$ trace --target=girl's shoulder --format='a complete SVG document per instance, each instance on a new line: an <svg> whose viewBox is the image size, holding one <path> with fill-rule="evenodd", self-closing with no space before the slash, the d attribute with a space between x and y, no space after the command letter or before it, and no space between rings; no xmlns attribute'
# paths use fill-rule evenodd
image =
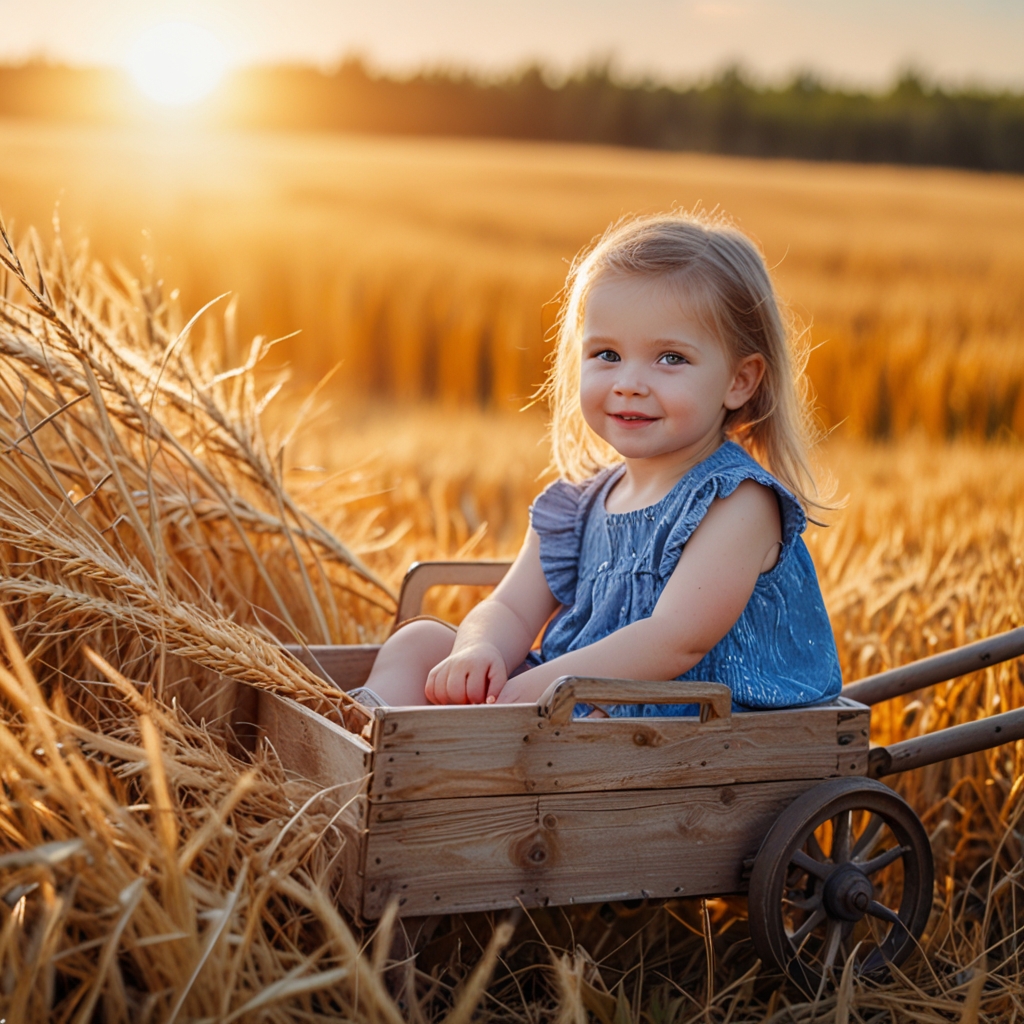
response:
<svg viewBox="0 0 1024 1024"><path fill-rule="evenodd" d="M744 481L751 480L774 492L778 501L782 517L783 539L786 543L795 536L803 533L807 526L806 513L798 498L736 442L727 441L682 479L681 484L692 474L694 478L681 496L682 504L704 505L704 512L714 499L729 497Z"/></svg>
<svg viewBox="0 0 1024 1024"><path fill-rule="evenodd" d="M728 441L686 474L659 505L654 507L655 532L660 534L658 569L659 575L670 576L687 541L703 520L715 500L729 497L745 481L751 480L773 491L778 502L782 535L782 550L777 566L786 560L797 539L807 527L806 514L798 499L779 481L737 443ZM640 515L649 514L649 510L641 510Z"/></svg>

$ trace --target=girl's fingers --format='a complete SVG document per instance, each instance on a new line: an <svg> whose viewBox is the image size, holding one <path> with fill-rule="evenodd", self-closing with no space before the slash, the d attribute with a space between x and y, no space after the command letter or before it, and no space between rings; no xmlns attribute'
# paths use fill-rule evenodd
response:
<svg viewBox="0 0 1024 1024"><path fill-rule="evenodd" d="M456 691L454 684L457 676L457 671L453 667L450 659L446 659L433 668L428 675L425 691L426 698L429 702L439 705L457 703L453 696Z"/></svg>
<svg viewBox="0 0 1024 1024"><path fill-rule="evenodd" d="M447 679L449 672L449 667L444 661L429 672L425 693L426 699L432 703L437 704L446 703Z"/></svg>
<svg viewBox="0 0 1024 1024"><path fill-rule="evenodd" d="M504 688L508 681L507 672L503 663L492 666L486 692L485 699L492 698L496 700Z"/></svg>
<svg viewBox="0 0 1024 1024"><path fill-rule="evenodd" d="M445 703L461 705L466 703L465 695L466 691L466 686L465 671L461 669L448 672L445 689Z"/></svg>
<svg viewBox="0 0 1024 1024"><path fill-rule="evenodd" d="M483 703L487 694L488 679L489 671L493 671L493 665L481 664L473 667L467 679L467 700L472 703L477 704Z"/></svg>
<svg viewBox="0 0 1024 1024"><path fill-rule="evenodd" d="M472 663L467 668L464 676L465 696L465 703L478 703L475 697L479 684L480 670L478 664Z"/></svg>
<svg viewBox="0 0 1024 1024"><path fill-rule="evenodd" d="M468 657L450 657L436 666L428 674L424 692L427 701L437 704L483 704L489 695L497 696L507 679L507 673L503 662L499 659L484 658L479 655Z"/></svg>

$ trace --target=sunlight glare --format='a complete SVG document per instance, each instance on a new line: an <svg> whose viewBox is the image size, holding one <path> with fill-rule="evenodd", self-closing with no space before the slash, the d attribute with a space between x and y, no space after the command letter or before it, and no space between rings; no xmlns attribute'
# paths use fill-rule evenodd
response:
<svg viewBox="0 0 1024 1024"><path fill-rule="evenodd" d="M197 25L184 22L167 22L152 26L135 40L128 57L128 69L139 89L150 99L167 106L183 106L200 101L213 91L225 73L227 65L227 53L222 43L213 33Z"/></svg>

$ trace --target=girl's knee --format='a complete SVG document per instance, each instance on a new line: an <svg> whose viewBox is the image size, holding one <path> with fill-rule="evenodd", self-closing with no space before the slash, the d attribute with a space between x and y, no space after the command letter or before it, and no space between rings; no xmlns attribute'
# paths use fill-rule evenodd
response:
<svg viewBox="0 0 1024 1024"><path fill-rule="evenodd" d="M451 653L455 637L455 631L441 623L428 620L422 620L409 623L394 633L383 645L365 685L376 692L388 703L395 706L426 704L424 687L429 671Z"/></svg>
<svg viewBox="0 0 1024 1024"><path fill-rule="evenodd" d="M404 642L438 642L449 638L453 643L456 634L452 627L440 622L430 619L417 619L404 624L388 638L388 643L394 643L400 640Z"/></svg>
<svg viewBox="0 0 1024 1024"><path fill-rule="evenodd" d="M441 652L436 660L441 660L449 654L454 643L456 634L452 628L440 622L426 619L409 622L386 639L385 647L390 650L406 650L411 649L421 652Z"/></svg>

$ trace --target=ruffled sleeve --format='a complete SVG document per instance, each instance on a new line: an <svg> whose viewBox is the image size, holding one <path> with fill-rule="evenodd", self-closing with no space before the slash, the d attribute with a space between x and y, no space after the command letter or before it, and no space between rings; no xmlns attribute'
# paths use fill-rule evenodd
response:
<svg viewBox="0 0 1024 1024"><path fill-rule="evenodd" d="M559 479L541 493L530 508L530 523L539 537L541 565L553 596L563 605L572 605L575 600L580 551L585 514L583 487Z"/></svg>
<svg viewBox="0 0 1024 1024"><path fill-rule="evenodd" d="M780 568L789 555L795 538L805 531L807 523L806 514L796 497L765 471L751 458L744 453L738 464L725 466L712 473L689 494L666 538L658 563L660 577L665 578L674 571L686 543L703 519L714 500L730 496L744 480L751 479L775 491L778 498L781 517L782 549L772 572Z"/></svg>

